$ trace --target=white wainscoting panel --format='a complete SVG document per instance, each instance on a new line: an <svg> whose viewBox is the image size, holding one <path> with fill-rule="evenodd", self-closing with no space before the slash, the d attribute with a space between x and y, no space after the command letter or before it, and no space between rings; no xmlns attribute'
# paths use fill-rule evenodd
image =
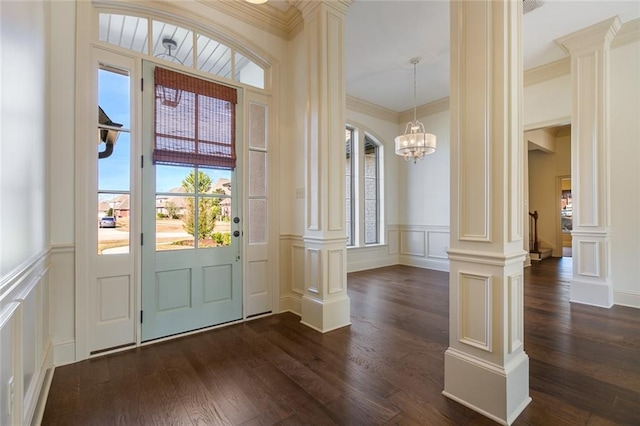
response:
<svg viewBox="0 0 640 426"><path fill-rule="evenodd" d="M304 261L305 252L303 240L301 236L291 235L281 235L279 243L280 251L280 273L279 312L292 312L298 315L301 315L301 298L304 291L305 276Z"/></svg>
<svg viewBox="0 0 640 426"><path fill-rule="evenodd" d="M600 256L599 243L596 241L590 241L582 240L577 242L577 255L579 258L579 266L578 275L593 277L599 277L600 275L599 265L600 261Z"/></svg>
<svg viewBox="0 0 640 426"><path fill-rule="evenodd" d="M492 280L490 275L478 275L474 274L460 273L459 278L460 287L459 296L460 315L459 322L459 342L464 343L486 351L491 353L492 347L491 335L492 325Z"/></svg>
<svg viewBox="0 0 640 426"><path fill-rule="evenodd" d="M523 346L523 330L524 326L523 309L523 274L517 274L508 277L507 287L508 304L508 352L511 353Z"/></svg>
<svg viewBox="0 0 640 426"><path fill-rule="evenodd" d="M46 373L52 366L53 354L49 332L49 276L50 252L45 252L34 257L0 279L0 425L17 425L39 423L39 419L34 418L42 388L49 388L44 379L50 380L51 375Z"/></svg>
<svg viewBox="0 0 640 426"><path fill-rule="evenodd" d="M400 240L401 254L406 255L422 257L425 257L426 249L426 229L402 229L400 233Z"/></svg>
<svg viewBox="0 0 640 426"><path fill-rule="evenodd" d="M399 246L400 250L398 263L405 265L437 270L444 271L449 271L449 262L447 252L449 248L450 234L450 230L448 226L429 225L420 226L416 225L409 226L403 225L398 225L398 231L400 238Z"/></svg>

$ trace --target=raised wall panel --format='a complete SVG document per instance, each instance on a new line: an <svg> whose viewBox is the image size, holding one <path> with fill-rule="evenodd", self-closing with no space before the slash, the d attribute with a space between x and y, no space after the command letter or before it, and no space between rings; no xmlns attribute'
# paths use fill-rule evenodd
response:
<svg viewBox="0 0 640 426"><path fill-rule="evenodd" d="M156 279L157 311L160 312L191 307L191 299L192 278L190 269L180 269L167 271L157 272Z"/></svg>
<svg viewBox="0 0 640 426"><path fill-rule="evenodd" d="M347 283L343 278L345 271L344 259L346 259L342 249L336 250L329 250L327 254L327 262L329 278L328 287L328 294L336 293L344 290L343 282Z"/></svg>
<svg viewBox="0 0 640 426"><path fill-rule="evenodd" d="M387 235L388 235L387 239L388 247L388 254L392 255L397 254L399 254L399 234L397 230L389 230Z"/></svg>
<svg viewBox="0 0 640 426"><path fill-rule="evenodd" d="M26 395L37 368L37 361L39 361L38 346L38 318L37 287L32 289L22 302L22 360L23 376L23 392Z"/></svg>
<svg viewBox="0 0 640 426"><path fill-rule="evenodd" d="M328 146L329 170L333 168L331 164L343 164L344 152L344 114L345 102L344 95L346 91L344 87L343 69L344 45L344 17L335 14L327 9L326 41L328 45L326 50L339 53L326 56L326 71L329 75L326 81L329 86L325 92L329 98L325 104L328 111L327 116L328 138L326 142ZM329 196L333 198L334 202L328 204L328 230L333 231L339 231L345 228L345 177L343 168L338 168L341 173L328 172L327 182L329 194L341 193L339 197ZM335 96L338 99L330 99Z"/></svg>
<svg viewBox="0 0 640 426"><path fill-rule="evenodd" d="M299 245L293 245L292 247L291 254L292 258L291 262L292 268L292 291L302 294L304 291L305 275L304 271L305 271L304 251L304 247Z"/></svg>
<svg viewBox="0 0 640 426"><path fill-rule="evenodd" d="M491 335L492 321L491 316L492 312L491 305L491 285L492 281L490 276L461 273L459 275L459 311L460 315L459 322L459 342L464 343L486 351L491 352Z"/></svg>
<svg viewBox="0 0 640 426"><path fill-rule="evenodd" d="M421 256L425 256L425 236L426 232L423 230L402 230L401 232L400 253L406 255Z"/></svg>
<svg viewBox="0 0 640 426"><path fill-rule="evenodd" d="M203 269L203 303L209 303L230 300L232 297L232 266L227 264L205 267Z"/></svg>
<svg viewBox="0 0 640 426"><path fill-rule="evenodd" d="M450 235L449 232L433 231L427 231L427 257L442 259L448 259L447 250L449 243L449 239Z"/></svg>
<svg viewBox="0 0 640 426"><path fill-rule="evenodd" d="M247 282L248 288L248 292L249 296L255 296L267 294L267 280L266 282L267 262L265 261L257 261L253 262L249 262L248 267L248 278Z"/></svg>
<svg viewBox="0 0 640 426"><path fill-rule="evenodd" d="M459 195L459 240L490 241L490 174L491 170L490 149L491 127L487 111L491 111L492 103L491 95L493 72L491 57L491 28L490 9L485 2L464 2L462 7L467 8L475 15L483 15L485 19L467 20L461 29L463 40L463 50L460 55L460 107L459 150L460 156L458 165L460 190ZM467 52L467 46L479 47Z"/></svg>
<svg viewBox="0 0 640 426"><path fill-rule="evenodd" d="M600 244L596 241L586 241L582 240L577 242L578 270L578 275L596 277L600 277L600 270L599 266L600 262L599 249Z"/></svg>
<svg viewBox="0 0 640 426"><path fill-rule="evenodd" d="M507 287L507 293L508 299L507 303L508 311L508 352L512 353L523 346L523 330L524 326L523 307L523 274L517 274L508 277Z"/></svg>
<svg viewBox="0 0 640 426"><path fill-rule="evenodd" d="M98 301L98 324L111 321L123 319L129 319L131 303L129 295L131 294L131 284L129 276L113 276L115 277L101 278L97 279L97 292L99 296Z"/></svg>
<svg viewBox="0 0 640 426"><path fill-rule="evenodd" d="M577 125L572 125L572 132L576 132L571 138L579 142L572 144L572 149L576 150L577 165L579 179L575 184L578 194L575 200L578 204L575 208L574 227L589 227L598 226L598 209L599 205L598 196L599 189L598 180L598 116L597 81L598 51L588 55L582 56L576 59L577 63L576 71L578 91L576 108L579 119Z"/></svg>
<svg viewBox="0 0 640 426"><path fill-rule="evenodd" d="M19 358L22 350L22 343L19 330L21 328L19 325L21 315L19 302L11 302L2 307L0 311L0 382L3 388L2 389L0 401L0 424L6 425L21 424L22 413L20 409L22 377ZM7 392L8 384L12 379L14 386L14 392L13 407L9 407L9 400Z"/></svg>
<svg viewBox="0 0 640 426"><path fill-rule="evenodd" d="M308 106L306 132L307 146L306 159L307 169L306 189L307 215L306 225L308 230L320 230L321 191L320 178L320 165L325 162L319 144L320 127L319 119L320 115L317 109L321 101L320 73L319 53L306 55L307 61L307 81L308 86L307 101ZM311 15L305 22L305 28L308 28L306 40L307 52L322 52L319 42L322 38L321 33L320 23L317 15Z"/></svg>
<svg viewBox="0 0 640 426"><path fill-rule="evenodd" d="M307 260L306 265L308 266L308 270L306 275L307 279L305 283L306 287L306 290L312 293L319 294L320 292L319 285L322 281L321 258L321 251L316 249L307 248Z"/></svg>

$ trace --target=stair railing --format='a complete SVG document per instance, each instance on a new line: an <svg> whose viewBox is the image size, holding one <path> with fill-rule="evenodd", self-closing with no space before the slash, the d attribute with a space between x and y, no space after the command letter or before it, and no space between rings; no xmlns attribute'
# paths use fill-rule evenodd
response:
<svg viewBox="0 0 640 426"><path fill-rule="evenodd" d="M530 232L529 241L530 252L535 253L539 252L538 234L537 227L538 213L536 209L533 213L529 212L530 220ZM533 229L534 236L532 242L531 235L531 229Z"/></svg>

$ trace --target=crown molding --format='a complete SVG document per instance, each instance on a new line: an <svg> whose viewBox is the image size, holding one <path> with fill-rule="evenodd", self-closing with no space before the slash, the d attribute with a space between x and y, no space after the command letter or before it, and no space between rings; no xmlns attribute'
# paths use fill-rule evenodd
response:
<svg viewBox="0 0 640 426"><path fill-rule="evenodd" d="M288 41L292 40L303 28L303 20L301 12L296 7L292 6L285 12L267 3L258 5L251 4L244 1L201 0L200 0L196 0L197 2L247 23L258 28Z"/></svg>
<svg viewBox="0 0 640 426"><path fill-rule="evenodd" d="M423 105L416 108L416 117L423 117L445 111L449 110L449 97L446 97ZM414 114L413 113L413 108L400 112L398 123L403 123L413 121Z"/></svg>
<svg viewBox="0 0 640 426"><path fill-rule="evenodd" d="M571 70L571 64L570 57L566 57L559 60L542 65L528 70L524 72L523 84L525 87L531 85L544 81L570 74Z"/></svg>
<svg viewBox="0 0 640 426"><path fill-rule="evenodd" d="M638 18L624 23L617 33L611 44L612 48L618 47L626 44L640 41L640 18Z"/></svg>
<svg viewBox="0 0 640 426"><path fill-rule="evenodd" d="M587 49L591 50L595 47L605 45L609 45L622 25L620 18L616 16L603 21L575 32L559 38L555 40L556 44L569 56L571 52L582 51Z"/></svg>
<svg viewBox="0 0 640 426"><path fill-rule="evenodd" d="M355 97L347 96L346 99L346 108L354 112L360 113L394 123L399 123L399 113L387 108L382 107L364 100Z"/></svg>
<svg viewBox="0 0 640 426"><path fill-rule="evenodd" d="M342 13L346 14L349 7L353 4L355 0L295 0L291 2L295 8L301 11L303 16L307 15L310 11L323 4L329 6Z"/></svg>

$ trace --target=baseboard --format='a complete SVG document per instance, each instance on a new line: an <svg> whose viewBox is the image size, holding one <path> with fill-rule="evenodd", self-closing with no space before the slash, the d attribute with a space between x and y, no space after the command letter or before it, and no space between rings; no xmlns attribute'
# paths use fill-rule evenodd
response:
<svg viewBox="0 0 640 426"><path fill-rule="evenodd" d="M24 399L25 424L40 425L46 402L53 375L53 346L49 341L43 361L33 385L29 390Z"/></svg>
<svg viewBox="0 0 640 426"><path fill-rule="evenodd" d="M60 342L53 342L53 365L58 366L69 364L76 362L76 353L75 340L68 340Z"/></svg>
<svg viewBox="0 0 640 426"><path fill-rule="evenodd" d="M617 305L630 307L635 308L640 308L640 293L638 292L623 291L619 290L614 290L614 304Z"/></svg>
<svg viewBox="0 0 640 426"><path fill-rule="evenodd" d="M581 281L575 279L571 281L570 288L570 302L575 303L579 303L598 307L609 308L613 307L613 292L611 286L607 284L587 281Z"/></svg>
<svg viewBox="0 0 640 426"><path fill-rule="evenodd" d="M348 262L347 267L348 267L347 271L348 273L361 271L384 267L396 265L398 264L398 259L396 255L392 257L378 258L372 258L360 261L352 261Z"/></svg>
<svg viewBox="0 0 640 426"><path fill-rule="evenodd" d="M450 272L449 260L447 259L422 258L418 258L413 256L401 255L399 260L399 264L403 265L435 270L446 272Z"/></svg>
<svg viewBox="0 0 640 426"><path fill-rule="evenodd" d="M288 295L280 297L280 313L291 312L301 317L301 297L293 295Z"/></svg>
<svg viewBox="0 0 640 426"><path fill-rule="evenodd" d="M46 371L38 399L31 422L31 426L37 426L41 425L42 420L46 406L48 395L51 385L55 370L55 367L51 367Z"/></svg>

